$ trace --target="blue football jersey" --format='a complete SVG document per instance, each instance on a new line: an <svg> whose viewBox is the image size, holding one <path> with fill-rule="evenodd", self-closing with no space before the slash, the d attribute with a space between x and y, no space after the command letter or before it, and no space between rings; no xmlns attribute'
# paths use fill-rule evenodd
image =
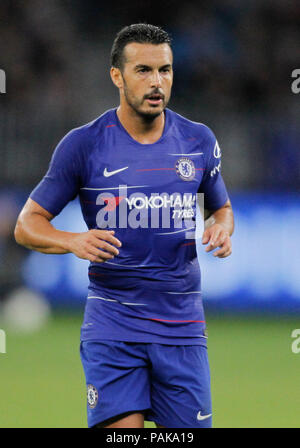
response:
<svg viewBox="0 0 300 448"><path fill-rule="evenodd" d="M204 194L204 208L214 211L223 206L229 198L221 174L221 152L213 132L204 124L193 122L170 110L165 110L165 125L161 138L153 144L142 144L132 138L119 121L116 109L111 109L92 122L71 131L64 137L55 150L47 173L29 196L53 215L58 215L67 203L79 195L82 213L88 229L115 230L115 235L122 243L118 256L103 263L90 263L88 275L90 279L81 334L81 340L111 340L173 344L206 344L205 321L201 293L201 276L196 250L195 229L198 194Z"/></svg>

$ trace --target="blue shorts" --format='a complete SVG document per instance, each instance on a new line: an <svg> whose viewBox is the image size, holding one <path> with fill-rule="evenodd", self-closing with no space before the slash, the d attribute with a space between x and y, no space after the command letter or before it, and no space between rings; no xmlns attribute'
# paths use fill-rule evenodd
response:
<svg viewBox="0 0 300 448"><path fill-rule="evenodd" d="M100 423L124 413L138 411L144 413L145 419L169 428L209 428L212 424L212 416L209 367L206 347L199 345L169 345L154 343L138 343L114 341L82 341L80 347L80 353L86 379L87 393L87 408L88 426L92 427Z"/></svg>

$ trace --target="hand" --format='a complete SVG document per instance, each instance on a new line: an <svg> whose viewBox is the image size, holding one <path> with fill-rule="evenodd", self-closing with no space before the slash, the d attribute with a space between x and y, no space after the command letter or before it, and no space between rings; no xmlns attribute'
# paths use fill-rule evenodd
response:
<svg viewBox="0 0 300 448"><path fill-rule="evenodd" d="M118 239L114 237L114 231L92 229L87 232L76 234L72 234L68 246L69 251L73 253L79 258L86 259L92 262L97 262L101 263L114 258L114 256L119 254L118 249L113 246L121 247L121 243Z"/></svg>
<svg viewBox="0 0 300 448"><path fill-rule="evenodd" d="M219 224L214 224L209 227L205 229L202 239L202 244L209 244L204 251L209 252L218 247L221 248L213 253L214 257L224 258L232 254L232 248L230 236L227 230L225 230L223 226Z"/></svg>

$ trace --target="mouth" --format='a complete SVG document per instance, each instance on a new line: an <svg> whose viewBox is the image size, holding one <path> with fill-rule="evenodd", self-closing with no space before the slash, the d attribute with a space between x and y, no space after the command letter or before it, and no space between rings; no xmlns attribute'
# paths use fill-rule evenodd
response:
<svg viewBox="0 0 300 448"><path fill-rule="evenodd" d="M156 106L162 103L163 101L163 95L159 94L153 94L146 97L146 101L151 105Z"/></svg>

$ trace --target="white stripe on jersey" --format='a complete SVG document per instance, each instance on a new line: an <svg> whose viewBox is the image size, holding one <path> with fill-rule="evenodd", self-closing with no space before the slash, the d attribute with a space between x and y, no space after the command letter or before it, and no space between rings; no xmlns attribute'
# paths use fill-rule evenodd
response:
<svg viewBox="0 0 300 448"><path fill-rule="evenodd" d="M197 294L202 292L200 291L191 291L189 292L167 292L165 293L172 294Z"/></svg>
<svg viewBox="0 0 300 448"><path fill-rule="evenodd" d="M179 153L178 154L176 153L168 153L168 155L179 156L190 156L197 155L201 155L205 154L202 152L198 152L200 153L186 153L188 154L181 153L183 154Z"/></svg>
<svg viewBox="0 0 300 448"><path fill-rule="evenodd" d="M106 301L117 302L121 304L128 305L136 305L141 306L139 305L146 306L148 305L146 304L137 303L121 302L116 301L118 300L113 299L109 299L97 296L88 296L87 299L97 299Z"/></svg>
<svg viewBox="0 0 300 448"><path fill-rule="evenodd" d="M131 186L123 185L121 185L117 187L95 188L85 187L79 188L82 190L99 190L97 191L106 190L112 190L116 189L119 190L125 189L136 188L149 187L149 185Z"/></svg>
<svg viewBox="0 0 300 448"><path fill-rule="evenodd" d="M195 229L195 225L194 227L186 228L179 230L171 232L158 233L158 232L155 234L160 235L165 235L174 234L176 233L188 231L188 230Z"/></svg>

